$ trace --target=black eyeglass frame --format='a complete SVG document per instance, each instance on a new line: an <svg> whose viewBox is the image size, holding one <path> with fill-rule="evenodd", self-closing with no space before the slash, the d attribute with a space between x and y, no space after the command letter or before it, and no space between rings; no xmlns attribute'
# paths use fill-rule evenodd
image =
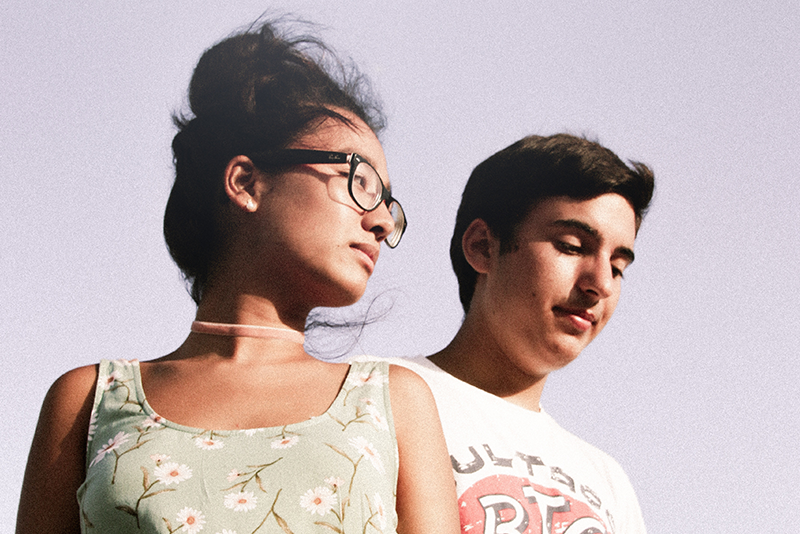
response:
<svg viewBox="0 0 800 534"><path fill-rule="evenodd" d="M385 202L388 210L392 214L392 204L396 204L401 216L399 221L395 220L395 229L392 233L398 235L397 239L390 240L386 238L386 244L391 248L395 248L399 243L407 227L407 220L401 204L390 193L376 169L362 156L357 153L349 153L308 149L294 149L290 148L263 154L255 154L247 156L258 166L262 165L271 167L292 165L311 164L350 164L350 169L348 175L348 192L351 198L359 208L367 212L373 211ZM353 191L353 184L356 168L362 163L368 165L375 173L381 185L381 193L374 206L368 207L361 204L356 197ZM398 230L397 225L402 225Z"/></svg>

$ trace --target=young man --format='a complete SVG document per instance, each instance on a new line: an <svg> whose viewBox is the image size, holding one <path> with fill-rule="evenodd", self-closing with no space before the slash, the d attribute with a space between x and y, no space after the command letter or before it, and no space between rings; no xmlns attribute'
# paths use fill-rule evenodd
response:
<svg viewBox="0 0 800 534"><path fill-rule="evenodd" d="M459 331L448 347L429 357L407 360L407 365L426 379L436 398L456 478L463 532L474 534L629 534L645 532L637 500L629 482L619 465L609 456L562 429L540 407L540 396L549 373L571 363L609 321L619 298L623 271L634 260L634 239L653 192L653 173L641 163L624 164L612 151L584 139L562 134L549 137L529 136L494 155L476 167L467 183L457 217L450 252L466 317Z"/></svg>

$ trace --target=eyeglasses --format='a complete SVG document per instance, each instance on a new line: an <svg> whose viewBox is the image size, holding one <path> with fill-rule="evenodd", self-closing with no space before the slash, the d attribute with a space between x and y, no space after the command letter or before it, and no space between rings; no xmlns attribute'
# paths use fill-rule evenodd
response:
<svg viewBox="0 0 800 534"><path fill-rule="evenodd" d="M395 248L399 243L407 225L403 208L398 201L393 198L374 167L360 155L356 153L333 152L307 149L286 149L266 154L255 154L249 157L257 165L275 166L309 164L349 164L348 187L349 195L359 208L367 212L375 211L384 201L394 221L394 229L385 239L386 244L391 248Z"/></svg>

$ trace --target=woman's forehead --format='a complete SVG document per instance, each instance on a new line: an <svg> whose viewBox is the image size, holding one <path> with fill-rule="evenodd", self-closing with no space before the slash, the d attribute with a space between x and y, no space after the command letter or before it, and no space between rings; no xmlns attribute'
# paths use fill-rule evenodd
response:
<svg viewBox="0 0 800 534"><path fill-rule="evenodd" d="M336 109L336 111L346 118L349 123L344 122L336 118L328 117L315 128L304 135L293 144L293 148L304 148L351 153L357 153L367 160L378 172L388 188L388 171L385 156L381 144L376 135L365 122L350 112Z"/></svg>

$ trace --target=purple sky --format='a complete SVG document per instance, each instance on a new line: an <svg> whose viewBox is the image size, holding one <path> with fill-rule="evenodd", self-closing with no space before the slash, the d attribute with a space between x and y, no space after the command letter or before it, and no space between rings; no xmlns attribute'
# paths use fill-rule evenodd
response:
<svg viewBox="0 0 800 534"><path fill-rule="evenodd" d="M367 328L351 352L395 356L431 353L448 342L462 318L447 250L460 192L473 166L525 134L565 131L592 136L625 158L647 162L656 170L656 200L637 239L636 262L627 272L617 314L597 341L571 366L550 376L543 406L567 428L618 458L636 486L650 534L784 531L800 523L796 477L800 463L800 383L795 344L800 332L800 206L800 105L800 4L794 1L768 2L608 1L597 7L577 1L455 2L322 0L210 2L63 3L10 1L0 6L0 170L5 181L0 189L0 327L2 414L7 423L0 486L0 525L13 525L25 461L42 399L51 382L68 369L112 357L150 359L174 350L187 333L194 309L162 242L161 217L171 182L171 111L182 108L191 70L204 49L268 9L276 14L287 10L324 25L320 35L371 77L390 118L383 139L394 190L411 222L400 248L384 251L364 303L390 309L383 320Z"/></svg>

